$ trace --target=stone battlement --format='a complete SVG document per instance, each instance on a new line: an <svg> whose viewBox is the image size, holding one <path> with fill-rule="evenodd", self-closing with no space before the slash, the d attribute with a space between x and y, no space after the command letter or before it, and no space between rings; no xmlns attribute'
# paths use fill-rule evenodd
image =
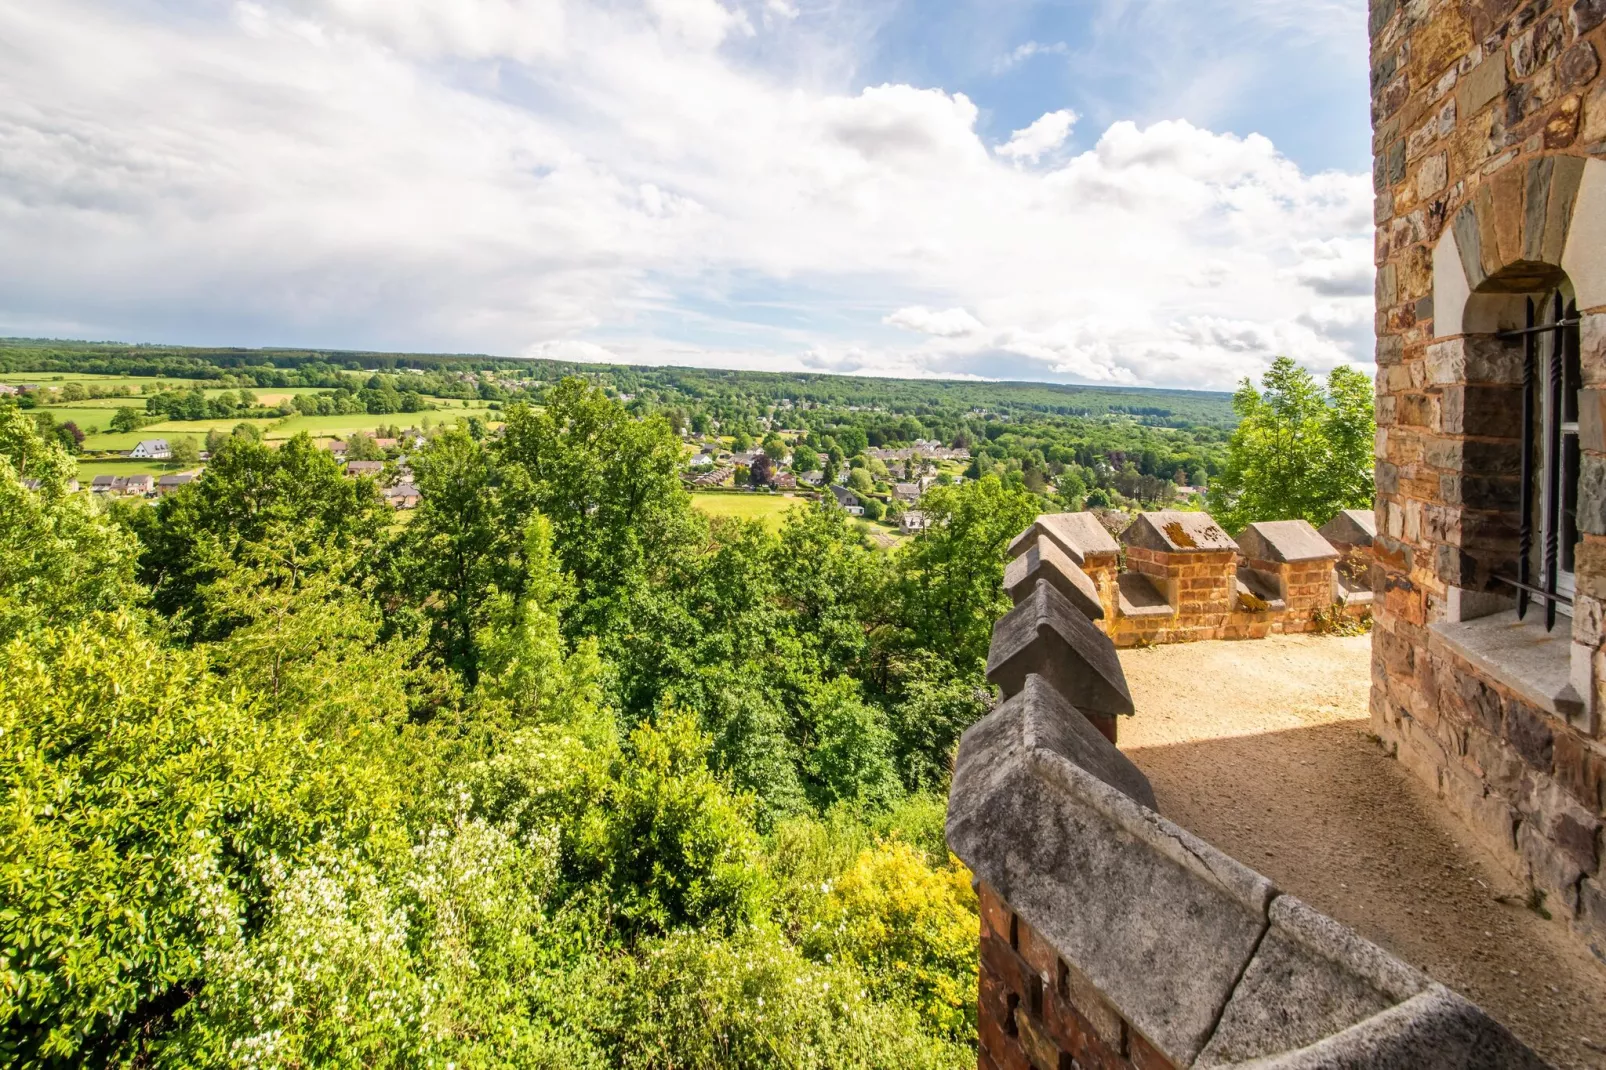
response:
<svg viewBox="0 0 1606 1070"><path fill-rule="evenodd" d="M1371 613L1370 577L1372 518L1370 513L1346 510L1319 531L1301 519L1250 524L1235 540L1205 513L1163 511L1140 514L1116 541L1091 513L1044 514L1013 542L1004 586L1019 603L1042 577L1075 602L1096 603L1101 613L1089 614L1119 647L1218 639L1243 639L1316 630L1318 613L1341 612L1357 619Z"/></svg>
<svg viewBox="0 0 1606 1070"><path fill-rule="evenodd" d="M1114 719L1134 712L1130 693L1091 582L1056 576L1070 560L1067 549L1049 550L1047 525L1025 543L1012 569L1017 606L996 625L988 673L1004 694L1000 705L963 735L953 775L946 829L949 846L974 872L980 899L979 1066L982 1070L1226 1067L1295 1068L1339 1067L1540 1068L1544 1062L1480 1009L1273 885L1270 880L1161 816L1146 776L1114 746Z"/></svg>

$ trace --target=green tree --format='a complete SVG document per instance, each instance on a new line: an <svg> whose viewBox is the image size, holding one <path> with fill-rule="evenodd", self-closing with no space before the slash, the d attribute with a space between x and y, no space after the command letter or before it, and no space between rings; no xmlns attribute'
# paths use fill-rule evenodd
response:
<svg viewBox="0 0 1606 1070"><path fill-rule="evenodd" d="M794 450L792 464L793 470L799 473L820 470L820 455L807 445L800 445Z"/></svg>
<svg viewBox="0 0 1606 1070"><path fill-rule="evenodd" d="M200 448L195 438L190 436L181 436L170 441L170 460L173 465L180 468L194 467L200 461Z"/></svg>
<svg viewBox="0 0 1606 1070"><path fill-rule="evenodd" d="M915 647L938 654L962 672L979 675L985 663L993 623L1009 609L1009 599L1001 590L1006 549L1010 541L1032 522L1038 508L1033 498L1022 490L1008 488L993 475L955 487L933 487L922 500L922 509L931 523L906 546L900 558L901 624Z"/></svg>
<svg viewBox="0 0 1606 1070"><path fill-rule="evenodd" d="M484 444L473 439L462 427L451 426L439 434L410 458L421 497L420 506L402 537L396 584L422 606L430 622L434 647L448 665L460 672L470 688L478 683L480 674L476 631L483 625L482 606L500 589L516 599L523 591L516 554L521 534L503 511L502 480Z"/></svg>
<svg viewBox="0 0 1606 1070"><path fill-rule="evenodd" d="M110 427L112 431L120 433L128 433L138 430L143 424L143 416L137 409L127 406L122 406L117 409L110 422Z"/></svg>
<svg viewBox="0 0 1606 1070"><path fill-rule="evenodd" d="M168 615L183 613L194 637L220 638L232 628L232 618L220 607L208 606L202 589L218 577L225 560L243 561L250 547L273 535L293 539L308 560L307 548L321 546L350 551L370 567L378 561L378 539L391 521L391 512L370 482L346 480L338 462L303 432L277 448L235 436L211 459L203 477L181 488L138 516L137 530L143 544L140 576L151 586L157 606Z"/></svg>
<svg viewBox="0 0 1606 1070"><path fill-rule="evenodd" d="M1343 366L1334 369L1325 388L1309 372L1286 357L1278 357L1262 379L1261 390L1245 379L1232 401L1241 421L1228 441L1226 466L1209 488L1210 512L1231 532L1255 521L1301 518L1320 526L1343 508L1365 507L1371 503L1374 423L1371 385L1364 375Z"/></svg>

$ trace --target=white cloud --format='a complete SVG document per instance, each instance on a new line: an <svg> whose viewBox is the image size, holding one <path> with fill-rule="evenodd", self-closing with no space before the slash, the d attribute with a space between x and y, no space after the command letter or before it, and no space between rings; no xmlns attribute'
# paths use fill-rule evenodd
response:
<svg viewBox="0 0 1606 1070"><path fill-rule="evenodd" d="M1039 55L1068 55L1069 49L1065 42L1057 42L1045 45L1035 41L1027 41L999 59L994 66L995 73L1001 73L1017 66L1029 59Z"/></svg>
<svg viewBox="0 0 1606 1070"><path fill-rule="evenodd" d="M1001 156L1019 161L1037 162L1043 156L1061 147L1067 139L1077 118L1076 114L1067 108L1044 114L1024 129L1014 131L1009 141L994 150Z"/></svg>
<svg viewBox="0 0 1606 1070"><path fill-rule="evenodd" d="M261 0L199 18L140 16L112 0L0 0L0 248L0 323L21 334L71 323L79 335L215 343L321 345L563 355L578 359L1228 387L1281 351L1319 366L1366 358L1370 300L1358 287L1370 258L1370 191L1366 175L1305 174L1264 138L1218 134L1185 122L1113 123L1089 150L1063 155L1074 117L1050 112L992 153L978 132L979 107L963 94L897 84L850 89L845 70L785 78L729 54L773 5L695 0L458 0Z"/></svg>
<svg viewBox="0 0 1606 1070"><path fill-rule="evenodd" d="M885 318L886 324L925 334L946 338L957 338L975 334L983 330L984 326L963 308L953 308L937 312L922 306L913 306L898 310Z"/></svg>

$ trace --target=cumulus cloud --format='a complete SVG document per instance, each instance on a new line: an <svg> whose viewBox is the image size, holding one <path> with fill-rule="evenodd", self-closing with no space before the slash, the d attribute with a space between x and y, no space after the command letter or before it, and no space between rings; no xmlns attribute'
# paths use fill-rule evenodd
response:
<svg viewBox="0 0 1606 1070"><path fill-rule="evenodd" d="M983 330L983 325L964 309L954 308L936 312L923 306L913 306L899 310L884 318L886 324L925 334L946 338L958 338L977 333Z"/></svg>
<svg viewBox="0 0 1606 1070"><path fill-rule="evenodd" d="M1064 151L1075 117L1053 111L990 151L975 101L937 87L851 85L848 74L787 78L735 54L792 6L752 0L625 0L604 6L573 0L260 0L181 19L174 8L88 0L0 0L0 247L0 327L12 331L178 341L544 354L576 359L1228 387L1281 351L1319 366L1365 358L1369 300L1358 285L1369 256L1370 196L1366 175L1303 172L1266 139L1216 133L1185 122L1114 123L1085 152Z"/></svg>
<svg viewBox="0 0 1606 1070"><path fill-rule="evenodd" d="M1044 114L1024 129L1014 131L1009 141L994 150L1001 156L1020 161L1037 162L1043 156L1061 147L1067 139L1077 118L1076 114L1067 108Z"/></svg>

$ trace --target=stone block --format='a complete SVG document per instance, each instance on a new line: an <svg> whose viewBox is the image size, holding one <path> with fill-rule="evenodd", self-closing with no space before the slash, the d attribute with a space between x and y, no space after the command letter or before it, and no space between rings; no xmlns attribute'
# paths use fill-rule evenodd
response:
<svg viewBox="0 0 1606 1070"><path fill-rule="evenodd" d="M949 802L947 837L951 849L1067 961L1078 967L1128 1023L1177 1065L1190 1065L1197 1056L1264 931L1272 891L1269 882L1082 768L1064 736L1030 731L1023 710L1000 708L962 736Z"/></svg>
<svg viewBox="0 0 1606 1070"><path fill-rule="evenodd" d="M995 624L987 665L987 676L1007 698L1021 692L1029 675L1038 674L1066 700L1087 714L1109 716L1135 713L1121 665L1109 637L1095 627L1089 618L1048 582L1039 579L1034 592Z"/></svg>
<svg viewBox="0 0 1606 1070"><path fill-rule="evenodd" d="M1606 961L1606 885L1592 878L1586 878L1581 883L1579 891L1579 906L1577 914L1577 926L1588 941L1593 952L1599 958Z"/></svg>
<svg viewBox="0 0 1606 1070"><path fill-rule="evenodd" d="M1302 520L1252 522L1236 539L1241 552L1253 562L1262 561L1277 564L1336 561L1341 555L1309 522Z"/></svg>
<svg viewBox="0 0 1606 1070"><path fill-rule="evenodd" d="M1594 873L1598 871L1597 839L1603 825L1591 808L1586 808L1556 781L1546 778L1531 794L1536 809L1530 820L1542 836L1575 863L1581 872Z"/></svg>
<svg viewBox="0 0 1606 1070"><path fill-rule="evenodd" d="M1549 841L1532 821L1523 821L1517 832L1518 851L1527 865L1532 883L1546 894L1546 902L1552 913L1570 918L1577 910L1578 882L1585 872L1571 856Z"/></svg>
<svg viewBox="0 0 1606 1070"><path fill-rule="evenodd" d="M1460 78L1456 98L1459 115L1469 116L1485 107L1505 91L1508 81L1505 57L1500 54L1487 59Z"/></svg>
<svg viewBox="0 0 1606 1070"><path fill-rule="evenodd" d="M1352 1027L1305 1048L1255 1065L1271 1070L1351 1070L1521 1070L1549 1070L1548 1064L1472 1003L1436 983L1418 995Z"/></svg>
<svg viewBox="0 0 1606 1070"><path fill-rule="evenodd" d="M1598 454L1584 453L1580 459L1577 521L1580 530L1591 534L1606 535L1606 457Z"/></svg>
<svg viewBox="0 0 1606 1070"><path fill-rule="evenodd" d="M1506 739L1531 768L1548 773L1552 767L1554 742L1554 733L1547 716L1540 710L1516 698L1507 697L1504 703Z"/></svg>
<svg viewBox="0 0 1606 1070"><path fill-rule="evenodd" d="M1569 16L1574 36L1580 36L1589 32L1606 20L1606 0L1575 0L1570 9Z"/></svg>
<svg viewBox="0 0 1606 1070"><path fill-rule="evenodd" d="M1606 755L1574 732L1564 732L1555 734L1553 752L1553 776L1585 809L1597 815L1606 814Z"/></svg>
<svg viewBox="0 0 1606 1070"><path fill-rule="evenodd" d="M1441 414L1440 429L1447 434L1460 434L1504 438L1520 438L1522 417L1520 388L1501 385L1476 385L1454 384L1445 387L1441 394L1440 410Z"/></svg>
<svg viewBox="0 0 1606 1070"><path fill-rule="evenodd" d="M1016 557L1026 552L1041 536L1050 539L1073 561L1080 566L1086 566L1090 557L1107 557L1113 560L1119 553L1120 547L1094 514L1083 511L1077 512L1039 515L1031 526L1013 540L1008 550L1009 556Z"/></svg>
<svg viewBox="0 0 1606 1070"><path fill-rule="evenodd" d="M1140 514L1121 536L1121 541L1128 546L1152 551L1159 554L1237 552L1238 546L1208 514L1167 510Z"/></svg>
<svg viewBox="0 0 1606 1070"><path fill-rule="evenodd" d="M1423 975L1291 896L1280 896L1271 904L1271 926L1232 997L1211 1040L1196 1064L1197 1068L1228 1066L1302 1049L1366 1021L1427 989L1429 982Z"/></svg>
<svg viewBox="0 0 1606 1070"><path fill-rule="evenodd" d="M1026 552L1014 558L1005 566L1004 587L1016 605L1025 600L1035 588L1038 579L1046 580L1080 611L1093 620L1103 619L1104 611L1098 590L1090 577L1063 550L1052 538L1039 538Z"/></svg>

